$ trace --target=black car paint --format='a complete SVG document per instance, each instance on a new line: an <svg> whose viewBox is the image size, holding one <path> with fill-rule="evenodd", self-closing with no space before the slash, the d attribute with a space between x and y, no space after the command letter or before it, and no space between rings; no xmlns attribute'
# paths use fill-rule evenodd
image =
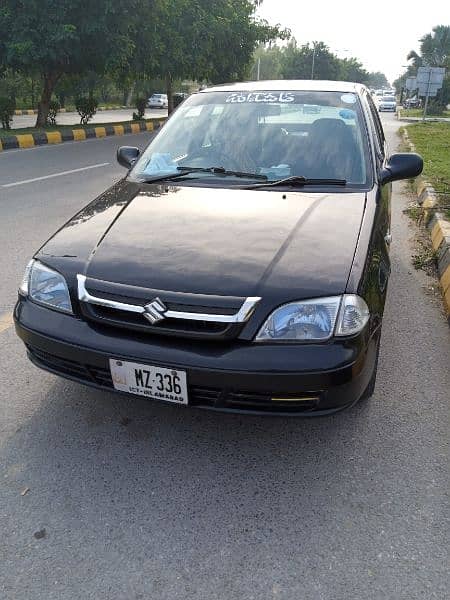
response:
<svg viewBox="0 0 450 600"><path fill-rule="evenodd" d="M243 339L252 339L256 332L259 319L264 318L277 306L290 301L344 293L364 212L366 194L362 192L350 194L229 190L193 187L140 185L125 181L120 183L120 193L107 193L58 232L35 256L50 267L65 274L72 294L72 303L76 307L76 273L96 279L157 290L175 290L189 293L244 297L259 295L262 299L253 318L247 323L242 335ZM318 235L321 240L320 246L316 242Z"/></svg>
<svg viewBox="0 0 450 600"><path fill-rule="evenodd" d="M74 317L45 309L21 297L15 311L16 330L28 346L33 361L43 368L53 370L32 356L33 348L105 367L108 356L186 369L190 385L275 393L317 392L321 398L316 414L337 410L358 400L370 380L375 366L390 267L387 237L390 231L390 207L391 183L378 184L380 174L388 161L384 140L374 140L375 118L364 95L361 100L366 117L375 185L370 189L338 191L331 189L239 191L216 188L205 179L192 185L149 185L123 179L82 210L53 236L36 255L39 260L64 274L68 282L75 313ZM112 332L82 320L76 296L76 277L80 273L101 279L153 288L198 293L246 296L257 294L263 299L235 342L210 343L203 341L157 337L145 338L118 330ZM332 339L325 343L279 344L260 344L251 342L267 315L277 306L292 300L345 293L361 294L369 306L371 318L364 330L352 338ZM176 224L171 236L161 235L161 231ZM245 215L236 216L238 206L245 207ZM214 407L227 410L225 402ZM255 211L263 204L267 211ZM69 378L81 379L66 373Z"/></svg>

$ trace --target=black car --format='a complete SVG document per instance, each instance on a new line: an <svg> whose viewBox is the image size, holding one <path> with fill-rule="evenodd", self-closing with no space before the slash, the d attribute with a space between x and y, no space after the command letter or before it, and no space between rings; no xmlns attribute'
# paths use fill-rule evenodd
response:
<svg viewBox="0 0 450 600"><path fill-rule="evenodd" d="M375 382L389 267L391 181L419 175L423 161L417 154L388 154L377 110L366 87L357 84L319 81L265 81L215 87L190 96L154 136L142 155L136 147L119 148L118 161L130 170L125 177L78 213L38 250L26 270L15 311L15 326L33 363L45 370L98 388L141 395L152 399L216 410L312 416L334 412L371 395Z"/></svg>

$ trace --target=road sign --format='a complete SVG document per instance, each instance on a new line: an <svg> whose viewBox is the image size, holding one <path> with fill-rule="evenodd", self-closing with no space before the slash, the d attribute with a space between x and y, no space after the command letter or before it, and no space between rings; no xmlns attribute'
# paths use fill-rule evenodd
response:
<svg viewBox="0 0 450 600"><path fill-rule="evenodd" d="M418 92L420 96L436 97L438 91L442 86L445 73L445 68L439 67L419 67L417 73Z"/></svg>
<svg viewBox="0 0 450 600"><path fill-rule="evenodd" d="M430 79L430 83L435 84L442 84L445 73L445 67L419 67L416 76L418 84L426 84Z"/></svg>
<svg viewBox="0 0 450 600"><path fill-rule="evenodd" d="M438 92L442 87L443 81L445 74L445 68L441 67L419 67L418 69L416 78L418 87L418 96L425 96L425 102L423 114L423 120L425 119L429 97L436 97Z"/></svg>
<svg viewBox="0 0 450 600"><path fill-rule="evenodd" d="M416 77L409 77L406 79L405 88L409 91L415 91L417 88L417 81Z"/></svg>

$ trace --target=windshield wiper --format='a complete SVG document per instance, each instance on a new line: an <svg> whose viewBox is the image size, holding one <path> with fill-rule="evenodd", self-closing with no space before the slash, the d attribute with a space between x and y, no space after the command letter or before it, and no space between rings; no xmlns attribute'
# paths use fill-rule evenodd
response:
<svg viewBox="0 0 450 600"><path fill-rule="evenodd" d="M185 172L179 173L168 173L164 175L160 175L153 177L145 178L139 181L142 183L155 183L161 181L166 181L184 177L186 175L197 172L196 170L186 170Z"/></svg>
<svg viewBox="0 0 450 600"><path fill-rule="evenodd" d="M244 178L248 178L267 181L267 176L261 174L241 172L239 171L227 170L223 167L208 167L210 168L181 166L176 168L180 173L170 173L141 180L142 183L152 183L177 179L193 173L205 173L216 174L226 176L232 176Z"/></svg>
<svg viewBox="0 0 450 600"><path fill-rule="evenodd" d="M261 180L266 181L268 179L266 175L248 172L244 172L232 170L228 170L221 166L205 168L201 167L197 167L179 166L177 170L189 173L201 172L221 175L226 176L232 176L244 178L249 178Z"/></svg>
<svg viewBox="0 0 450 600"><path fill-rule="evenodd" d="M307 178L303 176L291 176L286 178L270 181L266 183L254 184L246 186L242 189L256 189L262 187L275 187L279 186L298 187L313 185L322 186L328 185L329 186L345 186L347 182L345 179L319 178Z"/></svg>

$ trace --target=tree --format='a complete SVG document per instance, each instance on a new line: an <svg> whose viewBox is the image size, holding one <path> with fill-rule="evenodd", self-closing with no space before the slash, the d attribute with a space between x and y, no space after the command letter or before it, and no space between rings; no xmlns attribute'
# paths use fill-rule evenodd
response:
<svg viewBox="0 0 450 600"><path fill-rule="evenodd" d="M439 25L433 28L432 33L429 33L422 37L420 41L421 42L420 49L423 62L428 66L437 67L450 67L450 26Z"/></svg>
<svg viewBox="0 0 450 600"><path fill-rule="evenodd" d="M83 73L89 69L99 73L113 69L126 63L133 51L133 31L137 28L138 11L142 4L151 5L150 0L129 0L125 3L118 0L97 0L93 3L82 0L21 0L19 9L17 0L2 0L0 11L0 50L4 63L20 73L28 74L39 73L42 83L42 91L38 109L36 126L41 127L46 124L50 101L56 85L64 74Z"/></svg>
<svg viewBox="0 0 450 600"><path fill-rule="evenodd" d="M267 49L262 43L256 50L253 57L254 62L250 72L251 79L256 80L258 73L258 64L259 66L259 78L262 80L275 80L280 78L281 76L282 49L275 45L270 45Z"/></svg>
<svg viewBox="0 0 450 600"><path fill-rule="evenodd" d="M282 76L287 79L320 79L335 80L339 79L340 70L339 59L332 53L324 42L314 42L311 44L307 43L298 48L295 38L288 45L284 51L281 70Z"/></svg>
<svg viewBox="0 0 450 600"><path fill-rule="evenodd" d="M375 89L381 89L387 87L389 87L389 83L384 73L380 72L369 72L365 82L368 87Z"/></svg>
<svg viewBox="0 0 450 600"><path fill-rule="evenodd" d="M413 50L408 53L407 60L411 62L406 72L401 75L394 83L397 90L403 88L407 77L416 75L418 68L422 66L443 67L447 69L442 88L439 94L438 100L434 103L436 107L440 105L442 109L450 100L450 26L444 25L438 25L433 28L431 32L423 36L420 40L420 54Z"/></svg>
<svg viewBox="0 0 450 600"><path fill-rule="evenodd" d="M156 0L151 11L142 21L137 32L136 52L130 65L130 70L134 73L152 78L160 76L165 79L170 113L173 107L172 92L174 79L191 78L200 81L209 81L213 83L237 80L243 78L251 61L254 50L258 44L288 35L287 31L281 31L278 26L272 27L264 21L255 20L254 14L258 3L250 0L162 0Z"/></svg>
<svg viewBox="0 0 450 600"><path fill-rule="evenodd" d="M362 63L355 58L343 59L339 59L340 71L340 79L344 81L354 82L359 83L365 83L369 77L369 73L364 69Z"/></svg>

